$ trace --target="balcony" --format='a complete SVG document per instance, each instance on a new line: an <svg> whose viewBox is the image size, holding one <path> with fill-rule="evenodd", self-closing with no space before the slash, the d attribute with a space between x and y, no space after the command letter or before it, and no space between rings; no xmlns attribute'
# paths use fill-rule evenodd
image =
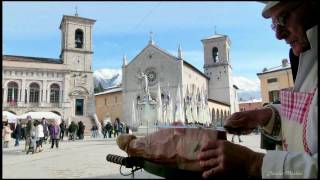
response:
<svg viewBox="0 0 320 180"><path fill-rule="evenodd" d="M7 105L10 107L17 107L17 101L11 101L7 102Z"/></svg>
<svg viewBox="0 0 320 180"><path fill-rule="evenodd" d="M60 103L58 102L56 103L50 103L51 108L52 107L56 107L57 108L61 107Z"/></svg>
<svg viewBox="0 0 320 180"><path fill-rule="evenodd" d="M39 107L40 105L40 103L38 102L29 102L28 105L29 103L29 107Z"/></svg>

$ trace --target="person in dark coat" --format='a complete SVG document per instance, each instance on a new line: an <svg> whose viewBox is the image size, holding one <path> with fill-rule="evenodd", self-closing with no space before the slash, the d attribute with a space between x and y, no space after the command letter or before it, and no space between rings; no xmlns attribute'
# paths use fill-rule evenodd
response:
<svg viewBox="0 0 320 180"><path fill-rule="evenodd" d="M106 126L106 130L108 134L108 135L110 139L112 134L113 128L110 122L107 122Z"/></svg>
<svg viewBox="0 0 320 180"><path fill-rule="evenodd" d="M74 141L76 137L76 132L78 131L78 127L76 123L75 123L73 120L69 126L68 130L69 134L69 140L73 140Z"/></svg>
<svg viewBox="0 0 320 180"><path fill-rule="evenodd" d="M66 129L66 125L64 120L62 120L62 122L60 124L60 140L62 141L64 137L64 134Z"/></svg>
<svg viewBox="0 0 320 180"><path fill-rule="evenodd" d="M82 121L79 121L78 124L79 129L78 130L78 135L79 139L84 139L84 134L85 126Z"/></svg>
<svg viewBox="0 0 320 180"><path fill-rule="evenodd" d="M49 136L48 122L47 122L46 118L43 117L41 121L41 123L43 127L44 139L43 138L45 145L47 142L47 140Z"/></svg>
<svg viewBox="0 0 320 180"><path fill-rule="evenodd" d="M15 146L19 146L19 142L22 134L21 125L20 121L18 119L16 127L14 131L16 141L15 142Z"/></svg>

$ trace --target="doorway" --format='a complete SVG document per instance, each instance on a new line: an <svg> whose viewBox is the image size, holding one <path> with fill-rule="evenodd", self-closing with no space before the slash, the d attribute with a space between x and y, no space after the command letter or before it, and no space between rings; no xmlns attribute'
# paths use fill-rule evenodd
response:
<svg viewBox="0 0 320 180"><path fill-rule="evenodd" d="M75 115L77 115L82 116L83 114L83 108L84 100L82 99L76 99L75 108Z"/></svg>

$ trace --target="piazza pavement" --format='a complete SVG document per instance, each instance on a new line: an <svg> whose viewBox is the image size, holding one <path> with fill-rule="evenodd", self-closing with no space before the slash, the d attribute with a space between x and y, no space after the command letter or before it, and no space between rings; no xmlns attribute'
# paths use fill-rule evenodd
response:
<svg viewBox="0 0 320 180"><path fill-rule="evenodd" d="M71 141L65 140L59 143L59 150L55 146L52 150L49 143L43 144L44 150L43 152L33 154L29 153L28 156L24 151L24 141L20 141L20 146L14 148L14 138L10 142L10 147L2 149L2 179L19 178L41 179L50 178L60 179L58 178L69 179L75 178L82 179L131 179L131 176L124 176L120 174L120 165L106 161L106 156L109 154L113 154L122 156L126 156L125 152L119 149L114 138L107 139L99 138L94 138L87 136L82 140ZM260 135L250 134L251 135L241 136L243 142L239 143L237 137L235 137L235 143L240 144L256 151L263 152L267 152L260 148ZM142 169L135 172L134 178L155 179L161 179L163 178L149 173ZM122 170L123 173L129 173L131 169L123 167ZM232 135L228 134L227 139L231 142Z"/></svg>

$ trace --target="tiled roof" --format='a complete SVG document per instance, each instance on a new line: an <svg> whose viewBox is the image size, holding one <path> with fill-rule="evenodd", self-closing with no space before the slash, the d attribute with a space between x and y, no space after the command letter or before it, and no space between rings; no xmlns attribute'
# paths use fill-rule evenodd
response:
<svg viewBox="0 0 320 180"><path fill-rule="evenodd" d="M38 57L19 56L13 55L3 55L3 60L12 61L17 61L34 62L47 63L62 64L62 63L61 59L46 58Z"/></svg>

